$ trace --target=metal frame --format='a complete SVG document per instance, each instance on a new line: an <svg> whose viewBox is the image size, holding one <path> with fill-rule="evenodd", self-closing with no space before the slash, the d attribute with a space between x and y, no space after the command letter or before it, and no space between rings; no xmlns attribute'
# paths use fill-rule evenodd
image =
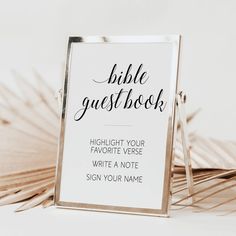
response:
<svg viewBox="0 0 236 236"><path fill-rule="evenodd" d="M55 197L54 202L56 206L64 208L72 208L84 210L91 210L96 211L111 212L133 214L156 216L168 216L168 209L169 209L171 193L172 161L174 153L174 144L176 121L176 96L178 89L178 71L179 61L180 41L181 37L178 35L161 35L159 36L119 36L103 37L99 36L87 37L70 37L68 42L67 57L65 76L63 93L62 98L63 96L61 119L61 126L58 150L58 159L56 175ZM66 118L67 102L67 98L69 90L70 77L71 51L73 43L171 43L173 46L173 52L171 82L171 88L169 101L170 111L168 123L166 146L165 172L164 179L164 186L162 200L162 209L149 209L128 207L114 206L80 203L66 202L60 201L60 189L63 155L64 141L64 137Z"/></svg>
<svg viewBox="0 0 236 236"><path fill-rule="evenodd" d="M180 91L177 95L177 99L176 97L177 103L178 113L179 117L178 118L180 126L180 130L182 143L184 158L185 170L186 174L186 178L188 193L189 199L193 204L194 200L194 195L193 197L194 191L194 187L193 174L191 161L190 146L188 137L187 120L186 114L185 112L186 94L182 91Z"/></svg>

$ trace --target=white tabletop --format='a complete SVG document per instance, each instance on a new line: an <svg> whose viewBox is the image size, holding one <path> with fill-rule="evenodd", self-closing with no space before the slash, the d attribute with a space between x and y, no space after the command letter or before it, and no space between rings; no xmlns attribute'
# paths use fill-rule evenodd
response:
<svg viewBox="0 0 236 236"><path fill-rule="evenodd" d="M162 235L169 236L179 235L183 236L187 235L191 236L198 235L216 236L219 235L236 236L235 215L220 216L215 213L194 213L189 209L185 211L171 211L171 217L167 218L140 216L117 214L92 212L58 209L54 207L43 209L39 207L24 212L14 213L14 209L16 209L17 205L12 205L10 206L5 206L0 208L0 217L1 221L0 226L0 236L30 236L55 235L73 235L90 236L101 235L105 236L128 235L136 236L143 235L153 236Z"/></svg>

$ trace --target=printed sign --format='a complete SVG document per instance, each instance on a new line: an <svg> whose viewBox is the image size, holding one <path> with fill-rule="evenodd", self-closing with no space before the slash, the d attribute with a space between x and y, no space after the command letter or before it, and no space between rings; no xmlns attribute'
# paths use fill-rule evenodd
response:
<svg viewBox="0 0 236 236"><path fill-rule="evenodd" d="M134 36L100 37L70 37L68 47L67 64L63 98L63 108L61 120L61 130L59 151L55 202L57 206L90 210L152 215L167 216L170 194L170 181L173 147L173 140L175 124L175 100L177 89L177 78L179 47L180 37L175 35L167 36Z"/></svg>

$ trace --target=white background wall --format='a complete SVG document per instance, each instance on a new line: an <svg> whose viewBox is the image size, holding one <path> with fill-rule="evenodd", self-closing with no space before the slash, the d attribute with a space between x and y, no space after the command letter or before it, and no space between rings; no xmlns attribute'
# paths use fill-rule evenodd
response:
<svg viewBox="0 0 236 236"><path fill-rule="evenodd" d="M60 87L60 81L63 76L63 71L68 35L130 35L153 34L181 34L183 38L180 75L182 87L188 93L188 111L193 111L198 108L202 107L202 112L198 115L193 124L194 129L207 136L236 140L236 95L235 91L236 83L236 62L235 58L236 50L236 1L232 0L149 0L83 0L42 0L38 1L28 0L15 1L11 0L6 1L0 0L0 80L10 85L13 84L11 69L15 69L24 76L33 78L32 68L36 69L56 88Z"/></svg>

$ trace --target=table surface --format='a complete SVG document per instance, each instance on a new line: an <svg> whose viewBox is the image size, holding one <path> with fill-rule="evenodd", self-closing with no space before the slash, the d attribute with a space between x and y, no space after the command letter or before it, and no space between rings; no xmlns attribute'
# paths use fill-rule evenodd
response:
<svg viewBox="0 0 236 236"><path fill-rule="evenodd" d="M56 235L81 235L85 236L90 235L92 236L97 235L109 236L124 235L145 235L152 236L163 235L168 236L179 235L183 236L188 235L205 235L209 236L224 235L229 236L231 235L236 236L236 226L235 228L236 219L235 215L220 216L215 213L195 213L190 209L183 211L171 211L171 217L167 218L140 216L106 213L59 209L54 207L50 207L45 209L39 207L23 212L15 213L14 210L18 207L15 205L11 205L9 206L4 206L0 208L0 217L1 221L0 226L0 235L3 236L29 236Z"/></svg>

